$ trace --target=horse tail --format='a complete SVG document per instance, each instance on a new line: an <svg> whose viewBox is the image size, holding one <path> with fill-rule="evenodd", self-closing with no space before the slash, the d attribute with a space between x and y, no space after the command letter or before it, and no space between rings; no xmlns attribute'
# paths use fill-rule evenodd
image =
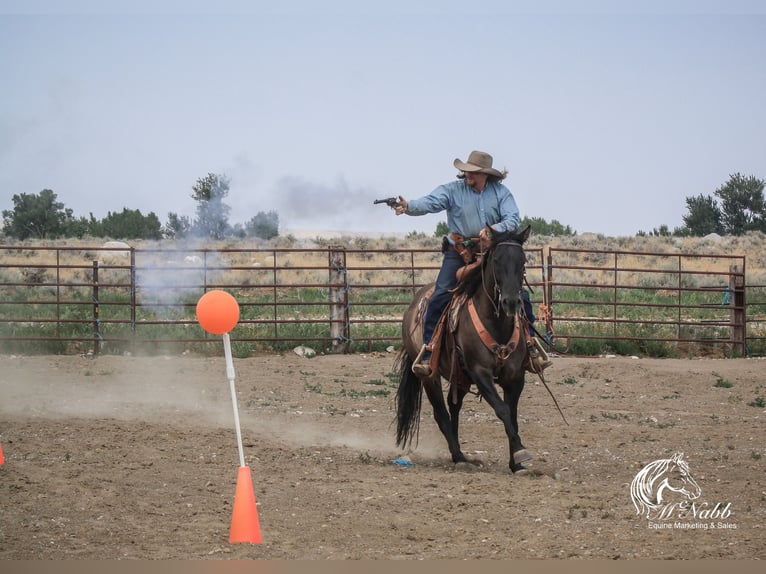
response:
<svg viewBox="0 0 766 574"><path fill-rule="evenodd" d="M396 444L404 449L412 443L413 439L417 439L418 434L423 390L420 380L412 373L413 361L403 349L399 355L396 362L399 374L399 384L396 396L397 428L396 433Z"/></svg>

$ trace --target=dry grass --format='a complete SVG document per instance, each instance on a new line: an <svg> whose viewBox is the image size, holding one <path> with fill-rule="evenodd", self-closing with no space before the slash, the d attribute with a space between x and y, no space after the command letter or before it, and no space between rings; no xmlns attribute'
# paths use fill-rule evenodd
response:
<svg viewBox="0 0 766 574"><path fill-rule="evenodd" d="M440 239L423 234L412 234L406 238L391 236L374 237L345 235L301 238L290 235L267 241L247 239L210 242L154 241L129 241L129 245L140 250L162 249L162 256L156 256L154 263L181 268L194 267L195 263L186 259L193 251L201 257L204 250L208 250L207 266L215 265L239 267L245 283L260 284L259 270L275 265L281 269L301 268L284 280L307 281L325 281L327 261L323 252L300 251L285 254L282 249L308 250L336 246L354 250L438 249ZM527 244L529 251L542 250L545 255L549 247L554 248L644 253L648 254L745 256L746 260L746 276L748 285L766 285L766 234L752 232L742 236L717 238L639 237L610 237L594 234L585 234L569 237L531 236ZM2 246L16 248L12 250L0 250L3 264L12 268L17 265L69 265L81 267L64 273L70 275L64 279L86 279L93 260L98 259L103 264L125 266L129 264L129 258L112 252L99 251L106 241L97 238L50 241L33 240L14 242L6 239ZM715 258L695 259L684 259L684 270L702 271L721 268L723 260ZM393 256L372 253L354 258L355 267L377 267ZM654 267L658 265L656 257L646 256L621 256L620 267L646 267L647 258L654 259ZM584 265L604 266L613 255L607 253L592 253L585 256ZM677 270L676 258L670 256L665 264L670 272ZM423 253L421 261L438 263L438 257ZM39 248L71 248L71 251L40 251ZM23 272L28 275L51 271L28 269ZM599 271L591 271L591 280L599 283ZM150 254L143 254L141 263L150 263ZM212 263L210 252L220 251ZM251 251L226 253L227 249ZM535 256L531 264L540 265ZM264 273L263 282L271 281ZM367 278L374 282L374 272ZM559 259L558 264L564 263L566 259ZM13 269L20 277L21 271ZM636 275L634 281L641 281Z"/></svg>
<svg viewBox="0 0 766 574"><path fill-rule="evenodd" d="M398 307L410 286L433 281L440 263L440 238L412 233L408 237L332 236L297 237L290 235L269 241L231 240L214 242L162 241L133 241L129 245L136 249L136 283L144 314L153 312L171 320L182 313L181 307L191 301L202 285L244 286L252 315L274 300L280 301L279 320L294 319L290 313L312 318L326 310L317 303L317 293L325 306L328 280L328 246L344 247L345 265L358 320L381 319L387 312L399 317L402 311ZM605 292L603 286L623 285L621 301L650 297L658 306L680 302L680 288L705 292L705 305L717 298L718 307L729 280L728 267L745 257L748 313L748 335L761 337L766 327L766 234L751 233L741 237L705 238L649 237L608 237L591 233L569 237L532 236L526 245L529 261L527 275L539 300L546 290L539 289L545 257L550 248L576 252L554 251L553 279L559 286L598 287L587 295L558 292L552 296L562 304L557 307L557 325L564 326L566 318L583 314L567 307L566 298L582 301ZM7 242L0 245L0 285L9 300L27 299L26 291L11 284L34 285L37 301L79 298L89 301L94 259L99 261L100 297L112 303L126 299L132 282L129 253L104 249L105 240L93 238L81 240ZM591 302L587 315L602 312L598 298ZM368 336L369 325L357 325L356 338ZM328 282L343 285L343 277L334 278L331 268ZM650 319L648 307L641 307L642 319ZM384 308L366 304L371 301L392 306ZM287 306L300 304L300 312Z"/></svg>

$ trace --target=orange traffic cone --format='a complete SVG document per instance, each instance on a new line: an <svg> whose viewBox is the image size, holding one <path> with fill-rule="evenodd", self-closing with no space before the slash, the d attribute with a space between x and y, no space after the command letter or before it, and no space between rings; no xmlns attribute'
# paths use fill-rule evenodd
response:
<svg viewBox="0 0 766 574"><path fill-rule="evenodd" d="M2 445L0 442L0 465L3 465L4 463L4 457L2 449Z"/></svg>
<svg viewBox="0 0 766 574"><path fill-rule="evenodd" d="M261 537L256 503L251 476L251 469L245 465L238 468L238 473L229 541L231 543L240 542L261 543Z"/></svg>

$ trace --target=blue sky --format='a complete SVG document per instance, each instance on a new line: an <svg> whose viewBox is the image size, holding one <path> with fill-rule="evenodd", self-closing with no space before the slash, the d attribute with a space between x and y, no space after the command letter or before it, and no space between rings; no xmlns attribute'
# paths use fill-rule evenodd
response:
<svg viewBox="0 0 766 574"><path fill-rule="evenodd" d="M465 159L472 149L488 150L509 173L506 181L524 215L559 221L577 231L623 236L665 225L681 226L686 197L711 194L735 172L766 179L766 3L755 1L608 2L604 1L344 2L135 1L131 2L0 0L0 209L12 209L12 195L50 189L77 215L102 217L125 207L155 212L163 223L170 211L193 217L192 185L210 171L230 177L231 222L244 222L260 211L277 211L281 228L389 232L432 231L445 216L399 217L371 200L400 194L411 200L456 177L453 159Z"/></svg>

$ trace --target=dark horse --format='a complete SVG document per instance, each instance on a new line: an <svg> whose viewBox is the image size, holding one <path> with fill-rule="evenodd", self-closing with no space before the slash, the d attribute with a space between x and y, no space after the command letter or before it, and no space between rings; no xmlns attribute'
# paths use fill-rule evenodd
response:
<svg viewBox="0 0 766 574"><path fill-rule="evenodd" d="M461 450L458 437L459 415L465 396L473 385L503 423L509 440L510 454L509 467L514 473L525 468L521 463L532 458L522 444L518 431L518 402L525 383L525 363L527 359L527 322L523 319L522 302L522 288L526 257L522 246L531 233L529 226L521 232L494 234L482 257L480 266L459 284L456 294L465 293L464 302L454 314L449 305L446 313L455 315L454 330L445 323L439 345L438 372L422 381L412 373L412 366L422 346L422 310L431 285L420 288L403 318L403 348L397 359L399 383L396 399L397 421L396 444L405 449L418 435L423 389L432 405L435 421L447 441L453 462L470 462ZM447 402L442 390L440 376L450 382ZM503 398L498 392L496 384L503 389ZM469 300L475 309L470 309Z"/></svg>

